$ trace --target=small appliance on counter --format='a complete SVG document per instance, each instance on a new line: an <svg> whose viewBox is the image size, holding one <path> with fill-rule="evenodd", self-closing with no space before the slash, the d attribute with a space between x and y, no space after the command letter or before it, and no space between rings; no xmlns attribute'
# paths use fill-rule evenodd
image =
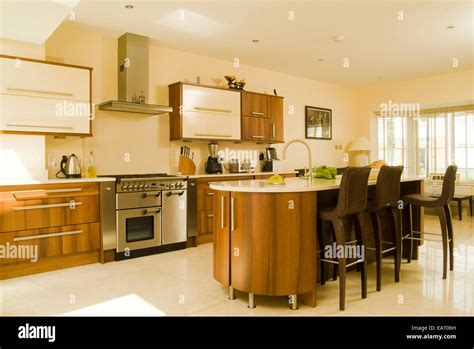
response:
<svg viewBox="0 0 474 349"><path fill-rule="evenodd" d="M61 178L59 175L61 172L64 176L64 178L81 178L81 169L78 157L74 154L71 154L69 157L65 155L62 156L62 159L60 165L60 170L56 173L56 177Z"/></svg>
<svg viewBox="0 0 474 349"><path fill-rule="evenodd" d="M233 173L244 173L253 172L254 170L254 166L252 166L252 161L249 159L231 159L229 163L230 165L230 172Z"/></svg>
<svg viewBox="0 0 474 349"><path fill-rule="evenodd" d="M217 142L212 142L208 144L209 156L205 164L205 172L208 174L222 174L223 172L222 165L219 160L218 154L219 146Z"/></svg>
<svg viewBox="0 0 474 349"><path fill-rule="evenodd" d="M265 149L264 160L264 164L262 168L262 172L277 172L281 171L282 167L282 163L281 162L277 157L276 149L272 147L268 147Z"/></svg>

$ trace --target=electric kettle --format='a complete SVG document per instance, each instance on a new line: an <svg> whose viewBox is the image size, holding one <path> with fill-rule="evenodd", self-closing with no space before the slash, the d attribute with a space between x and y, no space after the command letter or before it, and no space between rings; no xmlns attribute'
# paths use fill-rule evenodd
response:
<svg viewBox="0 0 474 349"><path fill-rule="evenodd" d="M60 170L56 175L57 177L60 172L67 178L81 178L81 170L79 161L78 157L74 154L71 154L69 157L65 155L62 156L62 159L60 165Z"/></svg>

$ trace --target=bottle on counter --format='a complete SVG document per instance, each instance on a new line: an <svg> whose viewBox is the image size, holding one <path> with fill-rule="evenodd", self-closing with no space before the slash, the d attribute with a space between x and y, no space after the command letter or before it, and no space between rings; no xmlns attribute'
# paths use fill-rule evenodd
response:
<svg viewBox="0 0 474 349"><path fill-rule="evenodd" d="M90 151L89 163L88 172L88 177L93 178L95 178L97 174L93 156L93 151Z"/></svg>

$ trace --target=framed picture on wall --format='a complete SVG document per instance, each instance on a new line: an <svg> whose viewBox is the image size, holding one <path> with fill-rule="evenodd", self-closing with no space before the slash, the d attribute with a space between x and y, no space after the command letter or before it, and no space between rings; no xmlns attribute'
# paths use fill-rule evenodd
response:
<svg viewBox="0 0 474 349"><path fill-rule="evenodd" d="M313 139L332 140L332 110L330 109L309 106L305 106L305 127L306 133L305 138L309 139Z"/></svg>

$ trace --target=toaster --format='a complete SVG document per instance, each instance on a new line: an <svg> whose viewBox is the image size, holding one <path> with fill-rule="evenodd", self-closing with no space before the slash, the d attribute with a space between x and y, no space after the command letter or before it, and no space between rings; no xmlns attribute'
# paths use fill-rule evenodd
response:
<svg viewBox="0 0 474 349"><path fill-rule="evenodd" d="M229 163L230 163L230 172L233 173L244 173L251 172L254 170L254 166L252 166L252 164L251 160L247 159L231 159Z"/></svg>

